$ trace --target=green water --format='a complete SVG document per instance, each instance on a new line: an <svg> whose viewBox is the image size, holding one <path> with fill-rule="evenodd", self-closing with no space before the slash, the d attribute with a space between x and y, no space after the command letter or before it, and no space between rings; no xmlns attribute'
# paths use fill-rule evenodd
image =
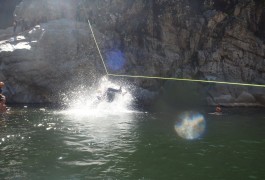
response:
<svg viewBox="0 0 265 180"><path fill-rule="evenodd" d="M207 179L211 180L216 179L232 180L239 179L265 179L265 109L226 109L226 114L222 116L207 115L207 108L199 112L206 117L206 130L200 139L190 141L180 138L174 130L174 126L178 112L169 114L163 113L152 113L130 112L117 114L113 113L108 114L102 113L84 116L78 116L52 109L28 108L12 108L10 115L1 116L0 125L0 179L43 179L47 180L80 179L157 179L161 180L172 179Z"/></svg>

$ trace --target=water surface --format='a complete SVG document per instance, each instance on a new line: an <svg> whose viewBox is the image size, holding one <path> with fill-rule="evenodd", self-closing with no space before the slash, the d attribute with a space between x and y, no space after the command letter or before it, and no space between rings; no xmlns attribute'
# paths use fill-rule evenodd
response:
<svg viewBox="0 0 265 180"><path fill-rule="evenodd" d="M264 109L227 109L225 115L221 116L208 115L208 109L203 109L200 113L206 118L206 131L199 139L191 140L186 140L178 136L174 128L179 112L173 113L150 113L133 111L119 112L97 112L79 115L70 111L60 111L48 108L13 107L10 114L0 117L0 179L45 179L49 180L72 179L210 179L265 179L265 113Z"/></svg>

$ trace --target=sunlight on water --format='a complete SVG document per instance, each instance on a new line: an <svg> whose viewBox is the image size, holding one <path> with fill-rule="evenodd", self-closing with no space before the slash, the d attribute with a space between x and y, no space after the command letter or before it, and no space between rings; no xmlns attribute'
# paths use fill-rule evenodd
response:
<svg viewBox="0 0 265 180"><path fill-rule="evenodd" d="M190 140L199 138L204 133L206 126L206 122L203 116L203 115L200 114L195 112L183 112L178 118L178 120L175 125L175 129L178 135L183 138L185 139L189 139Z"/></svg>
<svg viewBox="0 0 265 180"><path fill-rule="evenodd" d="M131 113L135 112L131 107L131 105L133 101L133 97L125 86L116 84L112 82L105 77L103 77L97 87L93 87L89 92L82 92L78 93L75 97L71 97L71 99L74 99L69 101L72 103L68 103L69 107L66 111L62 112L70 115L81 116L104 117L104 116L109 115L114 115L122 113ZM120 89L121 86L121 92L119 93L115 93L115 96L113 101L109 102L107 100L104 96L105 95L108 88L119 89Z"/></svg>

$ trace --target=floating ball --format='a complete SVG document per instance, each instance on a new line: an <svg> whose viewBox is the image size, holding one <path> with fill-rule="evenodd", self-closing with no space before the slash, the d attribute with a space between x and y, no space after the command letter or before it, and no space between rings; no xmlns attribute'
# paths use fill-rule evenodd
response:
<svg viewBox="0 0 265 180"><path fill-rule="evenodd" d="M205 131L206 126L206 122L204 118L204 116L199 113L193 112L185 112L181 114L180 114L177 121L175 125L175 129L178 135L183 138L186 139L191 140L199 138Z"/></svg>

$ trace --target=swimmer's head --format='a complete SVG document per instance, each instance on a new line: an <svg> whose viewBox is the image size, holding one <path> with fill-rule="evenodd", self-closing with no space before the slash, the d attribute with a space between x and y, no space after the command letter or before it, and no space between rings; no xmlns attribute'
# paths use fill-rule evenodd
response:
<svg viewBox="0 0 265 180"><path fill-rule="evenodd" d="M3 88L5 85L3 82L0 82L0 88Z"/></svg>

